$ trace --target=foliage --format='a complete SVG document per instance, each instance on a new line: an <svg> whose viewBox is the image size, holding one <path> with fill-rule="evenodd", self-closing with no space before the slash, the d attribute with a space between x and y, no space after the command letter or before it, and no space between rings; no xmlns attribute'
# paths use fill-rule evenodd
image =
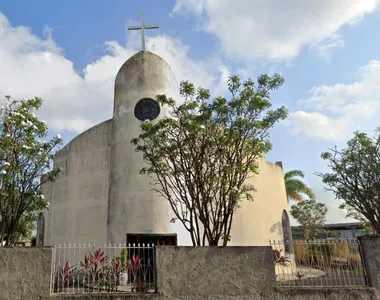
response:
<svg viewBox="0 0 380 300"><path fill-rule="evenodd" d="M87 285L88 287L92 288L96 288L101 281L105 282L104 277L106 269L105 268L108 258L100 248L93 253L85 254L84 262L80 262L81 267L84 272L84 276L83 280Z"/></svg>
<svg viewBox="0 0 380 300"><path fill-rule="evenodd" d="M132 257L132 258L129 262L129 268L131 271L134 278L135 287L131 290L134 291L138 292L136 293L141 293L146 292L146 288L144 279L139 276L139 271L141 270L142 266L142 259L137 255L133 254Z"/></svg>
<svg viewBox="0 0 380 300"><path fill-rule="evenodd" d="M40 190L41 184L47 181L52 181L57 177L59 170L53 170L43 177L44 182L40 179L43 172L49 169L54 150L57 146L62 144L62 138L58 135L49 141L40 140L47 137L48 129L45 123L39 120L33 111L39 109L42 104L42 99L36 97L19 101L6 96L7 100L6 105L1 107L0 114L0 246L5 240L5 245L11 245L15 242L22 236L29 237L31 233L40 211L48 207L48 203L45 199Z"/></svg>
<svg viewBox="0 0 380 300"><path fill-rule="evenodd" d="M112 258L111 261L111 265L112 269L115 274L119 274L121 268L121 264L118 258Z"/></svg>
<svg viewBox="0 0 380 300"><path fill-rule="evenodd" d="M303 172L299 170L291 170L287 172L286 172L284 176L286 191L287 198L289 203L289 200L301 201L305 198L301 195L303 194L307 195L310 199L315 198L315 196L312 190L303 182L299 179L296 177L303 178L304 178L304 172Z"/></svg>
<svg viewBox="0 0 380 300"><path fill-rule="evenodd" d="M278 265L287 266L290 261L283 255L282 254L282 249L274 249L273 252L274 257L274 261L275 265L278 264Z"/></svg>
<svg viewBox="0 0 380 300"><path fill-rule="evenodd" d="M132 289L132 292L143 293L147 292L147 288L144 280L145 279L137 278L135 280L135 285Z"/></svg>
<svg viewBox="0 0 380 300"><path fill-rule="evenodd" d="M315 199L307 199L309 200L304 200L292 206L290 210L290 214L297 220L303 230L304 234L306 240L311 240L316 238L318 233L319 227L323 225L325 222L326 215L328 211L326 205L322 203L318 203Z"/></svg>
<svg viewBox="0 0 380 300"><path fill-rule="evenodd" d="M97 290L116 291L119 284L119 274L126 271L131 271L134 281L134 286L133 291L140 293L147 291L144 278L146 277L147 269L143 270L142 259L137 255L133 254L131 259L123 261L125 265L124 267L121 258L122 257L126 258L128 250L125 248L124 254L119 259L118 257L110 258L104 254L104 253L100 248L92 253L85 254L84 260L80 262L80 267L77 271L78 277L82 277L81 281L84 285L87 288L91 291Z"/></svg>
<svg viewBox="0 0 380 300"><path fill-rule="evenodd" d="M320 243L310 244L308 249L311 254L311 257L314 258L315 261L318 261L319 258L328 259L330 258L332 251L332 247L330 244L321 242L323 243Z"/></svg>
<svg viewBox="0 0 380 300"><path fill-rule="evenodd" d="M141 268L142 264L141 265L142 259L138 257L140 256L138 255L133 254L132 257L132 259L128 262L128 266L132 273L134 277L134 278L138 278L138 272Z"/></svg>
<svg viewBox="0 0 380 300"><path fill-rule="evenodd" d="M54 291L57 292L61 292L64 288L68 287L70 283L73 279L75 276L77 270L75 266L69 265L71 264L67 261L63 267L58 269L55 277L54 284Z"/></svg>
<svg viewBox="0 0 380 300"><path fill-rule="evenodd" d="M340 150L335 146L327 152L322 153L321 157L328 162L330 173L316 173L327 186L326 190L334 193L337 199L344 201L340 208L348 210L346 215L370 224L373 230L380 235L380 136L380 130L378 127L373 138L362 132L355 132L353 138L347 142L347 147Z"/></svg>
<svg viewBox="0 0 380 300"><path fill-rule="evenodd" d="M143 122L141 126L142 133L132 141L147 163L147 167L142 169L140 173L151 175L157 192L168 200L175 215L171 222L179 220L190 234L193 245L204 245L217 246L221 240L225 246L230 239L230 232L234 213L243 199L252 201L255 188L247 183L247 179L258 172L258 162L271 148L269 137L269 131L275 123L286 118L288 110L284 107L270 111L270 91L275 90L283 84L283 78L277 74L271 77L263 73L255 84L251 79L241 82L239 76L230 76L228 86L231 96L229 100L220 96L211 101L209 91L202 88L195 90L194 85L186 81L181 83L180 92L184 99L183 104L176 104L175 100L162 95L156 97L161 106L167 106L172 116L153 122Z"/></svg>
<svg viewBox="0 0 380 300"><path fill-rule="evenodd" d="M297 272L294 272L294 274L296 278L296 285L299 285L300 284L302 279L307 275L299 271L295 271Z"/></svg>
<svg viewBox="0 0 380 300"><path fill-rule="evenodd" d="M319 269L335 268L338 263L340 267L353 270L359 275L362 271L362 263L359 246L356 240L317 240L316 242L310 243L303 241L294 242L295 260L297 265L303 265Z"/></svg>
<svg viewBox="0 0 380 300"><path fill-rule="evenodd" d="M122 270L126 270L128 267L128 250L127 248L123 248L121 251L120 258L119 257L120 263L120 267Z"/></svg>

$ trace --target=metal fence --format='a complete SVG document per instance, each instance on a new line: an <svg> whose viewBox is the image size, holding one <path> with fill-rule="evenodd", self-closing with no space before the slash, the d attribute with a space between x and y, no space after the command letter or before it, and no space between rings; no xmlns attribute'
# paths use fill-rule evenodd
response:
<svg viewBox="0 0 380 300"><path fill-rule="evenodd" d="M111 244L100 246L95 244L86 243L82 244L66 244L55 246L54 251L54 258L52 267L51 290L53 294L68 293L93 293L120 292L143 293L153 293L156 291L155 268L155 253L153 244Z"/></svg>
<svg viewBox="0 0 380 300"><path fill-rule="evenodd" d="M287 243L276 241L270 241L273 250L277 284L282 287L293 287L297 286L302 287L367 287L367 282L365 270L363 265L360 245L358 239L350 239L346 240L318 240L312 241L296 240L292 243Z"/></svg>

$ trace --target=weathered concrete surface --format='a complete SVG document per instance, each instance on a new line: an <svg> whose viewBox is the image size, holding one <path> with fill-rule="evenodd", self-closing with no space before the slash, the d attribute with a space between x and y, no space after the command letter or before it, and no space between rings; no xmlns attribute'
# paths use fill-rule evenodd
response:
<svg viewBox="0 0 380 300"><path fill-rule="evenodd" d="M180 300L185 299L204 300L206 299L211 300L376 300L380 299L379 295L375 290L365 289L352 290L348 289L339 291L335 290L326 290L323 289L319 290L304 290L280 291L269 296L251 295L218 295L196 296L186 297L188 296L180 296L174 299ZM87 295L75 295L53 296L49 299L76 300L123 300L168 300L174 298L167 298L163 296L155 295L136 295L104 294L100 295L92 294Z"/></svg>
<svg viewBox="0 0 380 300"><path fill-rule="evenodd" d="M158 295L154 294L131 294L109 293L104 293L102 294L89 294L85 295L81 294L73 295L66 294L68 295L53 295L49 298L52 300L87 300L157 300L161 299Z"/></svg>
<svg viewBox="0 0 380 300"><path fill-rule="evenodd" d="M257 192L253 194L255 201L242 201L234 216L231 233L231 240L230 245L235 246L262 246L269 245L269 240L284 241L282 222L282 214L284 210L288 215L288 204L286 196L283 169L279 166L266 161L263 159L259 161L259 174L253 176L247 179L247 183L255 186Z"/></svg>
<svg viewBox="0 0 380 300"><path fill-rule="evenodd" d="M46 299L49 297L50 289L50 279L52 255L52 249L47 247L27 248L20 247L10 248L4 248L0 247L0 300L16 300L23 299L27 300Z"/></svg>
<svg viewBox="0 0 380 300"><path fill-rule="evenodd" d="M140 51L127 60L120 69L116 77L115 86L113 124L111 140L111 164L108 215L107 242L112 243L124 242L127 233L154 233L159 234L172 233L170 229L170 207L168 201L152 190L151 180L148 175L139 175L139 171L146 165L139 153L135 151L135 146L131 144L131 140L137 137L141 131L141 121L135 117L134 110L137 103L144 98L154 99L160 94L165 94L169 97L175 97L178 93L178 84L172 71L167 62L157 55L148 51ZM168 116L167 108L161 107L160 115L153 122Z"/></svg>
<svg viewBox="0 0 380 300"><path fill-rule="evenodd" d="M376 288L376 289L380 290L380 236L360 236L359 239L362 249L363 261L365 265L366 273L369 285Z"/></svg>
<svg viewBox="0 0 380 300"><path fill-rule="evenodd" d="M380 294L378 290L367 288L351 289L347 288L343 289L323 289L325 288L317 289L303 289L299 288L299 289L294 288L292 289L279 289L275 295L274 299L279 300L285 299L294 300L354 300L376 300L380 299Z"/></svg>
<svg viewBox="0 0 380 300"><path fill-rule="evenodd" d="M110 164L110 143L111 119L93 127L76 137L58 152L55 157L54 168L60 168L62 173L56 181L43 185L42 190L50 206L49 210L44 212L45 218L45 246L52 246L56 244L89 242L101 244L106 243L106 229L108 201Z"/></svg>
<svg viewBox="0 0 380 300"><path fill-rule="evenodd" d="M223 300L343 300L375 300L380 299L379 291L375 289L337 289L294 289L277 289L275 279L271 247L212 247L158 247L156 252L157 262L157 282L158 294L123 294L119 293L50 295L50 275L53 249L45 247L37 248L0 248L0 300L46 300L50 299L75 300L81 299L86 300L98 299L117 300L131 299L138 300L202 300L206 299Z"/></svg>
<svg viewBox="0 0 380 300"><path fill-rule="evenodd" d="M139 175L139 171L145 164L131 143L131 139L137 137L140 131L141 121L134 116L135 105L143 98L155 98L159 94L164 94L175 99L179 98L178 83L169 65L164 59L149 51L140 51L131 57L121 66L115 80L113 118L95 126L80 134L55 155L54 166L62 169L63 173L54 183L46 183L42 187L45 197L50 203L50 209L43 212L45 217L44 245L90 243L102 244L107 243L125 243L127 233L177 233L179 244L190 244L189 234L179 222L173 225L170 221L174 215L167 200L152 191L151 180L148 176ZM288 209L282 167L262 160L259 167L260 173L246 181L257 188L254 202L244 201L233 217L231 246L259 246L268 245L270 240L283 240L282 213ZM161 107L161 112L155 121L168 116L167 107Z"/></svg>
<svg viewBox="0 0 380 300"><path fill-rule="evenodd" d="M163 247L157 247L156 251L157 271L157 287L159 295L167 299L264 299L268 299L273 293L276 285L273 264L273 256L271 247Z"/></svg>

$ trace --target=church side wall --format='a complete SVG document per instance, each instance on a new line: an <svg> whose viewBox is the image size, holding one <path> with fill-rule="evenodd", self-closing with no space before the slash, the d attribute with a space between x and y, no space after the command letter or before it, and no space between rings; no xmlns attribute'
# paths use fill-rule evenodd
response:
<svg viewBox="0 0 380 300"><path fill-rule="evenodd" d="M43 186L43 191L47 200L51 203L49 211L45 213L45 245L50 245L66 243L80 243L89 242L102 244L106 242L106 235L107 213L108 208L110 147L109 147L111 119L91 128L74 139L56 154L54 166L61 169L62 175L53 183L49 183Z"/></svg>
<svg viewBox="0 0 380 300"><path fill-rule="evenodd" d="M269 240L283 241L282 216L283 211L288 210L288 206L285 187L283 169L279 166L262 160L259 164L259 174L248 179L247 182L254 185L257 191L254 195L254 202L244 200L236 212L234 218L231 233L231 246L235 245L244 246L265 246L269 245Z"/></svg>

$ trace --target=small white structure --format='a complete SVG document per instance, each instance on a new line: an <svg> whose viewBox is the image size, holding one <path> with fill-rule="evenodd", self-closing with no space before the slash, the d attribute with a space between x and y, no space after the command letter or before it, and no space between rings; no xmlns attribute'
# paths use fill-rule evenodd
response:
<svg viewBox="0 0 380 300"><path fill-rule="evenodd" d="M37 240L39 244L47 245L90 242L99 244L121 242L169 242L177 244L178 226L170 223L171 211L168 202L153 191L148 176L139 175L139 171L144 163L132 144L131 139L138 136L141 122L148 120L155 122L168 114L154 99L159 94L166 94L174 98L178 97L178 84L170 67L162 58L148 51L140 51L127 60L120 69L116 77L115 85L113 118L91 128L75 138L56 154L53 166L62 169L62 175L54 182L48 183L42 186L45 197L51 204L49 210L44 212L40 219ZM287 215L288 206L281 163L272 164L261 160L259 175L249 180L257 189L254 202L243 202L234 217L230 245L250 246L269 245L269 240L278 240L291 239L290 228ZM178 241L187 239L180 233Z"/></svg>

